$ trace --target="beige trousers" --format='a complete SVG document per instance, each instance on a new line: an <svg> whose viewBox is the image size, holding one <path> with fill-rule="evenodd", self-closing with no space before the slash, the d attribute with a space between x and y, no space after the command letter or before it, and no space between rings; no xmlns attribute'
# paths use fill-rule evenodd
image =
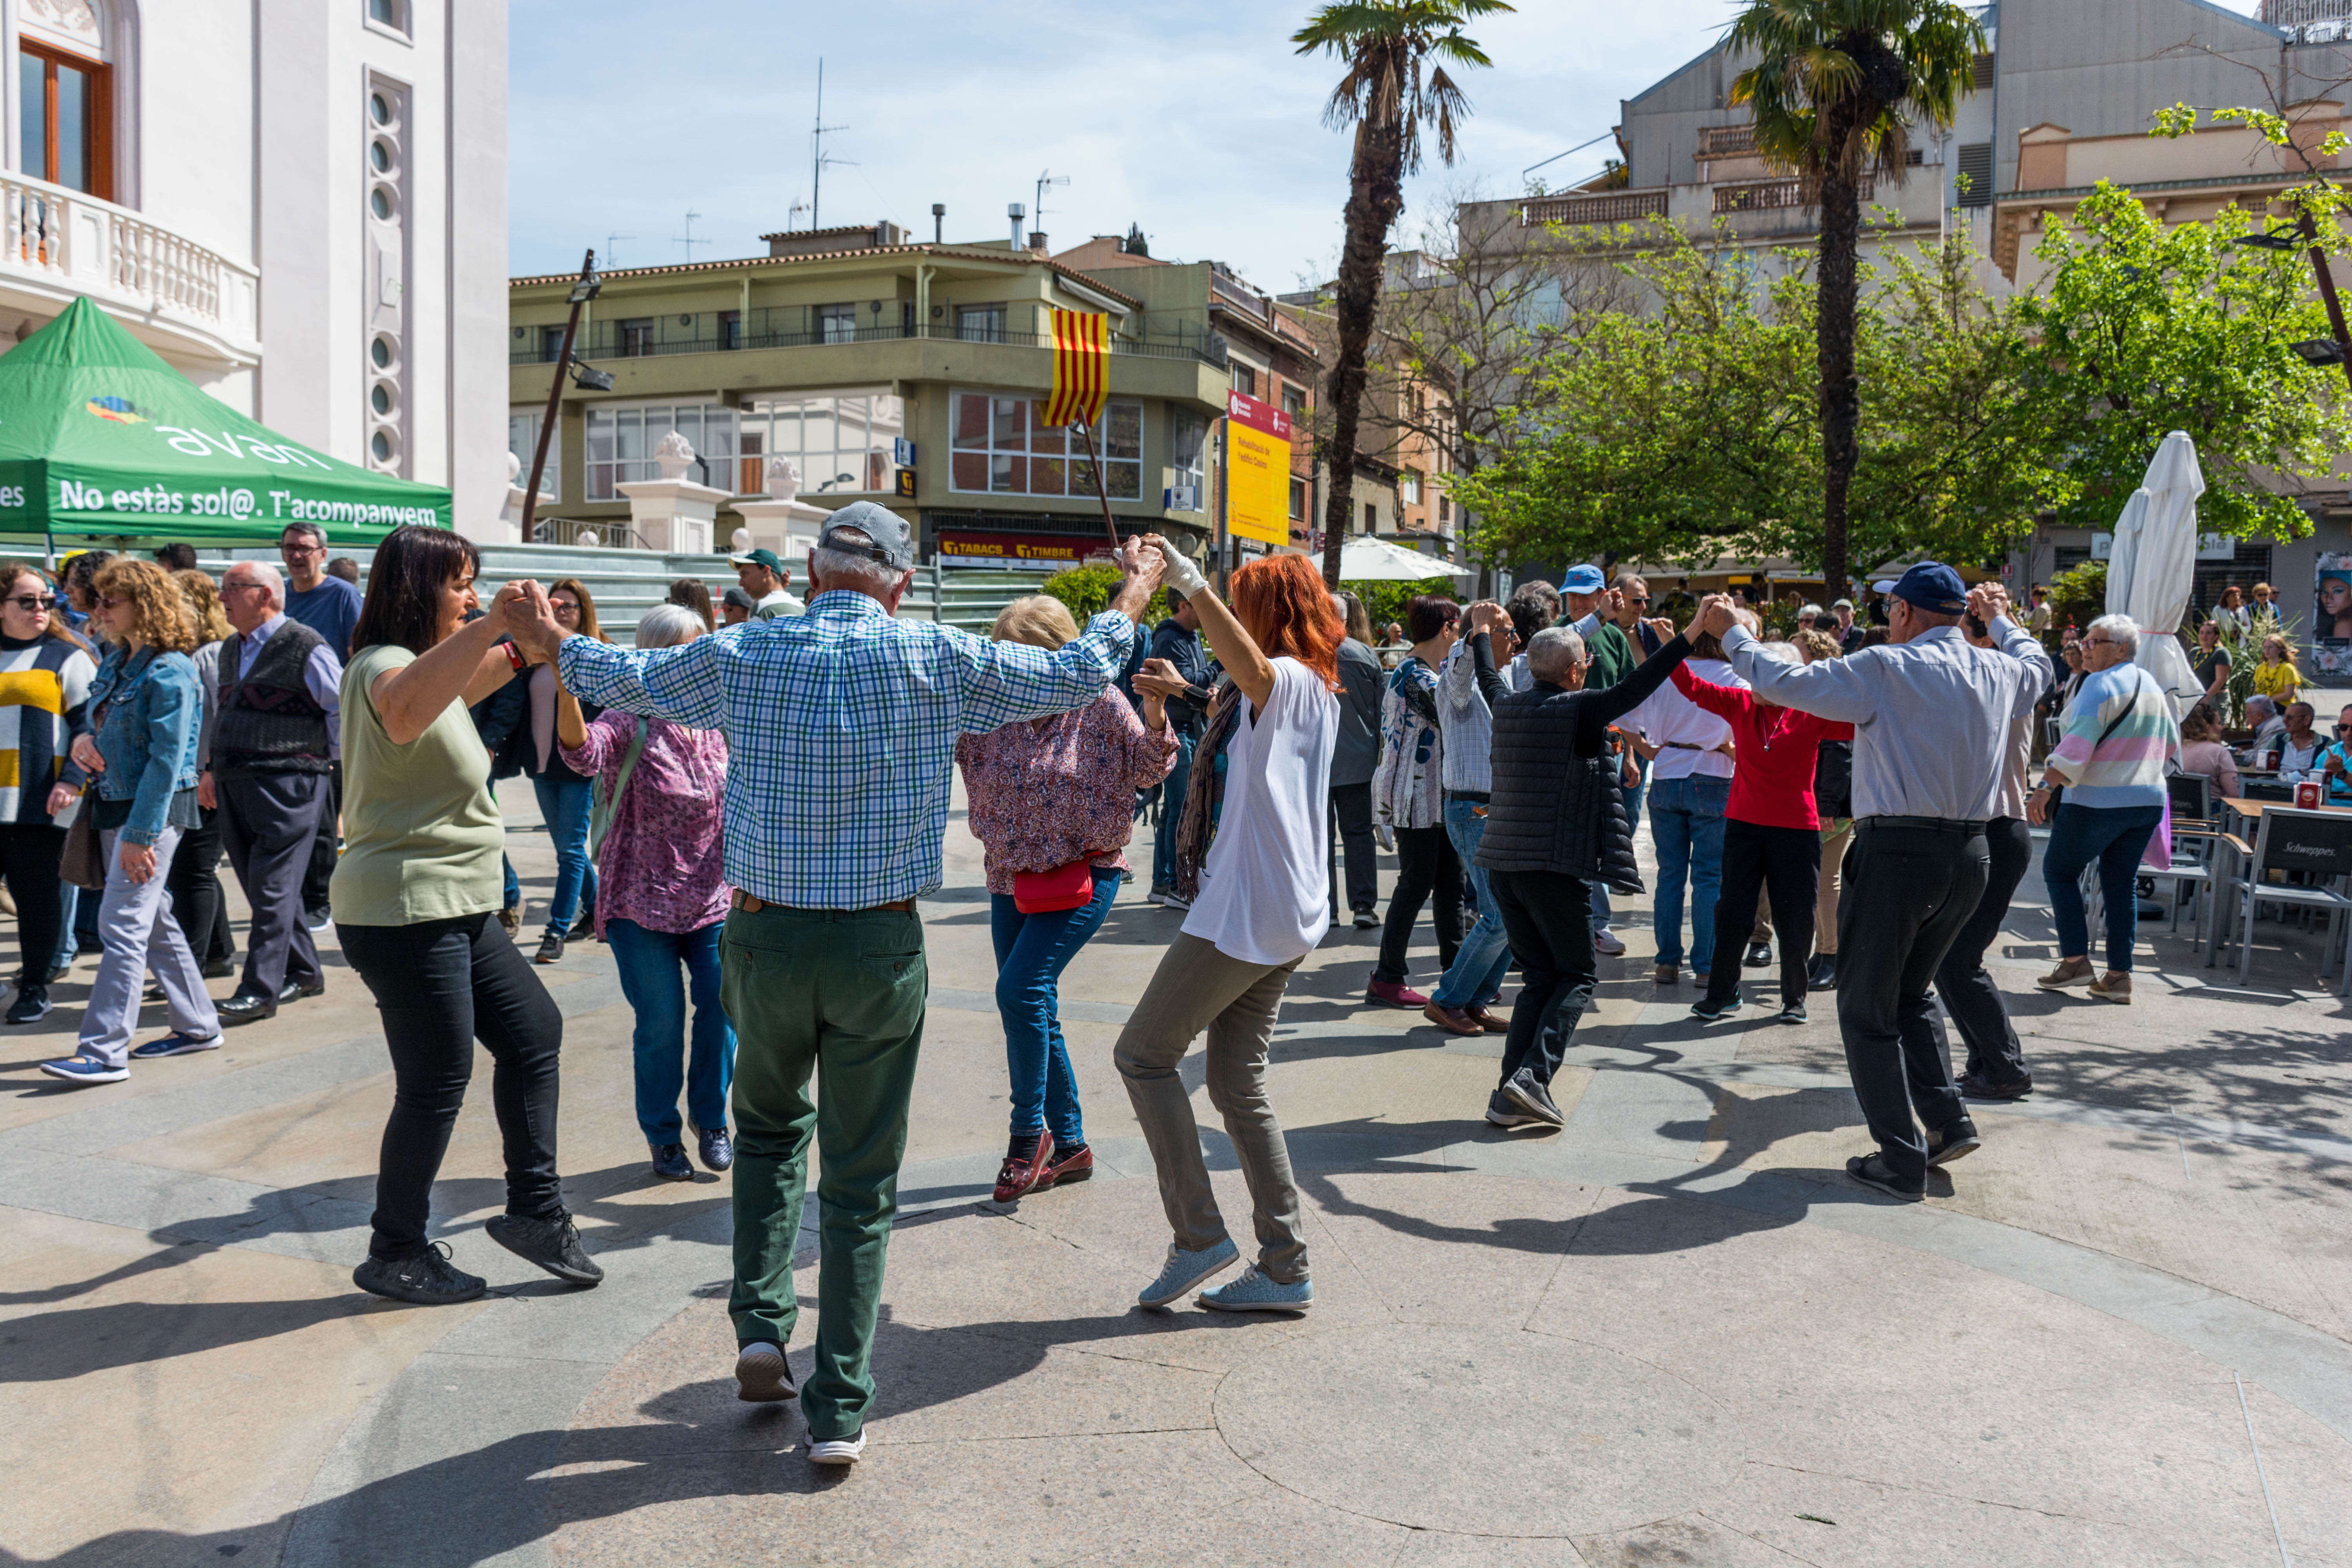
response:
<svg viewBox="0 0 2352 1568"><path fill-rule="evenodd" d="M1821 866L1817 887L1815 952L1818 955L1834 954L1838 949L1837 926L1843 862L1853 837L1853 818L1843 818L1833 831L1824 831L1822 842Z"/></svg>

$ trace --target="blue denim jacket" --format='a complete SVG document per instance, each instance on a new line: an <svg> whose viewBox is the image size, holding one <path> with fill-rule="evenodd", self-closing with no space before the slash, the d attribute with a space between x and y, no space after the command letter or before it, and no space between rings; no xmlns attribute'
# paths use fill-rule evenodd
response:
<svg viewBox="0 0 2352 1568"><path fill-rule="evenodd" d="M143 846L153 845L164 826L173 794L195 786L203 703L195 667L187 656L174 652L132 654L119 645L109 647L90 691L90 712L106 704L105 723L96 731L96 744L107 765L98 780L99 795L105 800L133 800L131 817L119 831L123 841Z"/></svg>

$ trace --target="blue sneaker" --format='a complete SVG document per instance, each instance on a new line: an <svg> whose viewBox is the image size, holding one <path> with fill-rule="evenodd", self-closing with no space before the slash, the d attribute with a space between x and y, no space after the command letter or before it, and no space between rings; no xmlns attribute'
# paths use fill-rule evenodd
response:
<svg viewBox="0 0 2352 1568"><path fill-rule="evenodd" d="M1189 1253L1171 1244L1160 1275L1138 1296L1139 1304L1152 1308L1166 1308L1174 1304L1197 1287L1238 1261L1238 1249L1229 1236L1211 1249Z"/></svg>
<svg viewBox="0 0 2352 1568"><path fill-rule="evenodd" d="M1221 1287L1202 1293L1197 1300L1201 1306L1224 1311L1304 1311L1313 1305L1312 1282L1305 1280L1288 1284L1274 1281L1253 1265L1236 1279Z"/></svg>
<svg viewBox="0 0 2352 1568"><path fill-rule="evenodd" d="M218 1049L222 1043L219 1036L197 1037L183 1032L174 1032L134 1047L128 1053L131 1059L143 1060Z"/></svg>
<svg viewBox="0 0 2352 1568"><path fill-rule="evenodd" d="M79 1053L70 1058L41 1062L40 1070L53 1077L79 1084L111 1083L128 1079L127 1066L109 1066L97 1057L85 1053Z"/></svg>

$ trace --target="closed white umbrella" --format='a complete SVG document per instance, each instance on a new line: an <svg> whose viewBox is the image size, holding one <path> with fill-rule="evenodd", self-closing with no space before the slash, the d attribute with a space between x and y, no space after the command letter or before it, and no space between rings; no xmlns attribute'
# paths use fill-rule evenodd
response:
<svg viewBox="0 0 2352 1568"><path fill-rule="evenodd" d="M2106 611L2129 616L2142 632L2136 661L2180 701L2193 701L2202 691L2178 637L2192 595L2197 543L2196 504L2206 488L2192 439L2184 432L2174 431L2164 439L2117 524L2106 585Z"/></svg>
<svg viewBox="0 0 2352 1568"><path fill-rule="evenodd" d="M1344 541L1341 552L1340 574L1341 582L1417 581L1438 576L1475 577L1477 568L1458 565L1439 557L1424 554L1368 536Z"/></svg>

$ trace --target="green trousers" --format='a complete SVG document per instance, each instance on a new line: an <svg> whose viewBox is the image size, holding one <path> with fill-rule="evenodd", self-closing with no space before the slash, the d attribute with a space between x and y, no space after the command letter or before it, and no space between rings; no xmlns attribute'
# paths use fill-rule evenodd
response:
<svg viewBox="0 0 2352 1568"><path fill-rule="evenodd" d="M787 1347L798 1314L793 1271L813 1128L819 1146L820 1264L814 1367L800 1394L804 1419L815 1441L859 1433L874 1398L870 1358L926 1005L928 974L920 918L912 910L850 913L772 908L730 912L722 939L722 999L738 1035L732 1100L738 1126L733 1179L734 1282L729 1305L739 1345L761 1340ZM820 1074L820 1092L809 1094L813 1068Z"/></svg>

